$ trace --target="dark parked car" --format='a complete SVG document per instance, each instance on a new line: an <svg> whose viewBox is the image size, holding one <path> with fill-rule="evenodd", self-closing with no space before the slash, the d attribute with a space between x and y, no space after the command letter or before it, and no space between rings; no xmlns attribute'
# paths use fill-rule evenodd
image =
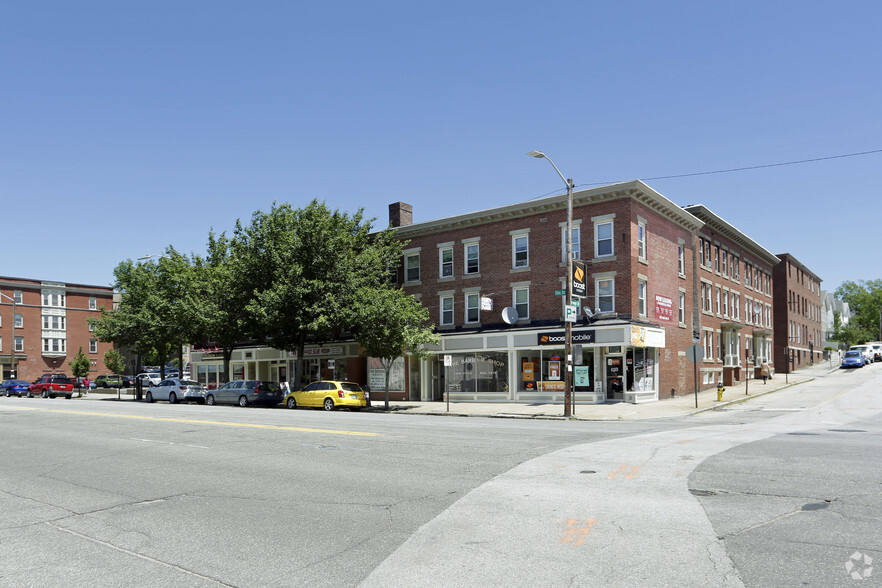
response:
<svg viewBox="0 0 882 588"><path fill-rule="evenodd" d="M260 404L274 407L282 401L282 390L278 383L268 381L246 380L234 380L206 393L205 403L210 405L223 403L236 404L243 407L253 404Z"/></svg>
<svg viewBox="0 0 882 588"><path fill-rule="evenodd" d="M11 380L4 380L0 385L0 395L11 396L27 396L30 382L23 380L9 379Z"/></svg>
<svg viewBox="0 0 882 588"><path fill-rule="evenodd" d="M68 399L71 399L74 391L74 383L67 377L63 375L53 374L45 374L32 383L29 387L28 397L35 396L39 396L51 398L58 396L63 396Z"/></svg>

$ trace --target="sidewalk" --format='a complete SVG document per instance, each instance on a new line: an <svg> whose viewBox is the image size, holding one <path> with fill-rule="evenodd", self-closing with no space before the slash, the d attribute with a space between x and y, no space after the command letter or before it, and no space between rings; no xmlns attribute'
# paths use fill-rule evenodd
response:
<svg viewBox="0 0 882 588"><path fill-rule="evenodd" d="M717 388L708 389L698 393L697 409L694 393L648 403L634 404L612 401L596 405L576 405L572 419L579 420L639 420L685 416L740 402L812 380L817 376L838 370L838 364L831 365L829 361L821 361L812 366L807 366L791 374L777 373L764 385L761 379L754 379L724 389L722 402L717 401ZM390 412L445 416L477 416L493 418L565 419L562 404L535 404L450 402L449 409L446 402L430 402L390 401ZM384 403L382 398L372 400L370 411L383 411Z"/></svg>
<svg viewBox="0 0 882 588"><path fill-rule="evenodd" d="M619 401L610 401L599 405L577 404L571 419L597 421L639 420L685 416L740 402L812 380L816 377L838 369L838 362L821 361L812 366L805 367L791 374L777 373L764 385L761 379L752 379L724 389L722 402L717 401L717 388L711 388L698 393L697 406L694 393L642 404L632 404ZM449 405L445 402L389 401L390 413L469 417L540 419L552 419L565 420L562 404L538 404L451 402ZM124 389L119 396L117 391L92 391L83 399L102 400L134 400L134 390ZM372 399L372 407L365 409L369 412L384 412L384 403L382 397Z"/></svg>

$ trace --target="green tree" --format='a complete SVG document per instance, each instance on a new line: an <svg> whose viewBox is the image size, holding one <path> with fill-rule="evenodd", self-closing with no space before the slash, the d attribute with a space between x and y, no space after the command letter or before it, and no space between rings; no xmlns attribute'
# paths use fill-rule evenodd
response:
<svg viewBox="0 0 882 588"><path fill-rule="evenodd" d="M248 309L254 288L245 265L233 256L230 239L223 233L216 235L213 231L209 233L206 257L194 259L194 286L198 291L200 304L193 311L196 326L192 342L200 341L204 343L212 342L222 349L224 378L230 380L230 360L235 347L251 339L253 322Z"/></svg>
<svg viewBox="0 0 882 588"><path fill-rule="evenodd" d="M437 345L440 337L434 332L433 326L427 326L429 319L428 310L412 297L399 289L386 286L362 290L362 302L354 310L354 329L356 339L369 357L378 358L385 371L385 410L389 411L389 392L391 368L396 359L407 355L416 358L426 357L432 351L426 347Z"/></svg>
<svg viewBox="0 0 882 588"><path fill-rule="evenodd" d="M78 353L68 363L71 369L71 372L74 378L83 378L87 377L91 369L91 361L83 352L82 346L80 347Z"/></svg>
<svg viewBox="0 0 882 588"><path fill-rule="evenodd" d="M874 340L882 340L882 292L882 280L876 280L864 281L857 282L847 281L842 283L835 293L836 297L848 303L851 314L847 325L841 325L834 333L836 340L844 343L848 346Z"/></svg>
<svg viewBox="0 0 882 588"><path fill-rule="evenodd" d="M116 375L121 374L125 369L125 359L116 349L111 349L104 354L104 361L105 365L110 372Z"/></svg>
<svg viewBox="0 0 882 588"><path fill-rule="evenodd" d="M307 342L321 343L341 336L353 322L353 310L361 303L363 289L380 286L387 281L389 269L399 262L402 246L391 229L371 234L371 220L364 220L362 208L352 215L331 210L323 203L314 200L303 209L294 209L289 204L274 205L269 212L255 211L248 226L237 223L231 245L233 258L237 259L244 283L250 284L248 310L254 322L253 335L271 346L296 353L298 359L295 382L299 383L303 376L304 350Z"/></svg>

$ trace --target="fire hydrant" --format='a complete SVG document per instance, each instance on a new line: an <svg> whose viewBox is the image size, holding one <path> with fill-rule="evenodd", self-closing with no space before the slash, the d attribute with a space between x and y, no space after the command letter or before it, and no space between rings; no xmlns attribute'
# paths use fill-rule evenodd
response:
<svg viewBox="0 0 882 588"><path fill-rule="evenodd" d="M718 382L717 391L717 401L721 401L723 400L723 396L724 388L722 381Z"/></svg>

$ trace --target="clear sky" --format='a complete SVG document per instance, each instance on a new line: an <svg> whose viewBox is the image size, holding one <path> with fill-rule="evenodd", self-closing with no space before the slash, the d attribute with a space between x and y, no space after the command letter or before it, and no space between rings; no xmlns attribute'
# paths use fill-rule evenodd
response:
<svg viewBox="0 0 882 588"><path fill-rule="evenodd" d="M678 205L702 203L773 253L791 253L821 278L830 292L843 281L879 279L880 179L882 152L745 171L662 179L658 177L758 166L882 150L881 2L876 1L814 2L741 0L737 2L460 1L422 2L155 0L149 2L14 0L0 6L0 212L7 236L0 250L0 275L111 286L114 267L122 260L161 252L168 244L185 253L203 253L209 230L226 231L277 201L302 207L315 197L350 213L361 207L384 228L390 202L411 202L416 223L563 192L563 183L548 163L524 155L532 149L544 150L578 187L640 178Z"/></svg>

